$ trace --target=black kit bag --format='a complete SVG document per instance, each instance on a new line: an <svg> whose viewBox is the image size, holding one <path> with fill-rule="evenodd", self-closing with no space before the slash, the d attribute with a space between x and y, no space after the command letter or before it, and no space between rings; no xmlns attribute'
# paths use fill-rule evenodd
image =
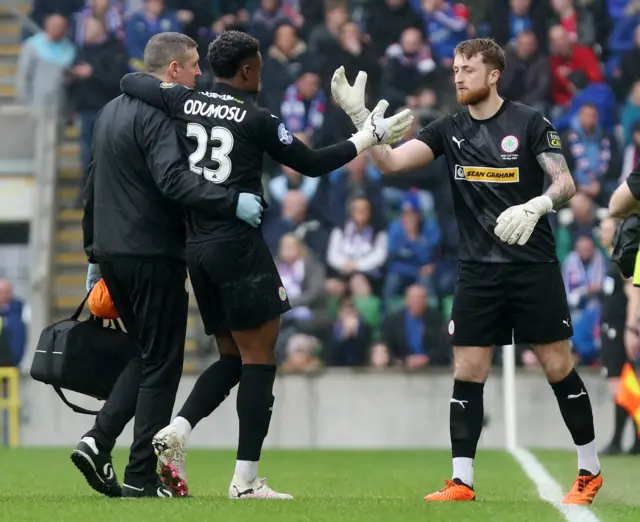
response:
<svg viewBox="0 0 640 522"><path fill-rule="evenodd" d="M613 240L613 251L610 259L617 265L620 270L621 274L624 278L629 278L633 276L636 263L636 259L640 245L640 217L636 215L631 215L619 224Z"/></svg>
<svg viewBox="0 0 640 522"><path fill-rule="evenodd" d="M121 328L117 320L109 322L109 326L105 326L103 320L91 315L84 321L78 320L89 296L88 294L71 317L52 324L42 331L31 367L31 377L35 380L51 385L64 403L77 413L95 415L99 412L85 409L69 402L62 392L62 388L102 400L106 400L114 387L116 381L136 351L134 342Z"/></svg>

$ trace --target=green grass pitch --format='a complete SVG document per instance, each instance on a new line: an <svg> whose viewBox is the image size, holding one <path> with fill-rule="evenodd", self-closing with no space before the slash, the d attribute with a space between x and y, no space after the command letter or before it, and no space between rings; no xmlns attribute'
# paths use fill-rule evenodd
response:
<svg viewBox="0 0 640 522"><path fill-rule="evenodd" d="M479 451L476 466L477 502L436 504L423 502L424 495L442 487L444 478L450 476L451 465L449 451L264 451L260 471L275 489L293 494L294 501L228 501L226 494L234 464L234 453L229 451L190 450L186 459L192 499L108 499L93 492L69 460L69 450L23 448L16 450L0 449L0 520L8 522L162 522L166 521L267 522L370 522L409 521L448 522L453 520L511 522L561 522L565 518L551 505L539 499L536 488L509 454L497 451ZM603 458L604 485L591 508L601 522L640 521L640 457ZM566 492L575 477L576 465L574 452L533 452ZM121 479L127 456L126 451L116 450L113 463Z"/></svg>

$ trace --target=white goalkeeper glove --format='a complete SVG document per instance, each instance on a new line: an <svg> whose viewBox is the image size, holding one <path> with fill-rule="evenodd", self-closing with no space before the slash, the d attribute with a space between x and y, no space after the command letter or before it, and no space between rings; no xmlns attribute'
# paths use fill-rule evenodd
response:
<svg viewBox="0 0 640 522"><path fill-rule="evenodd" d="M495 234L500 237L501 241L508 243L510 245L516 243L521 246L526 244L532 234L537 223L542 216L553 211L553 202L549 197L544 195L532 199L526 203L510 207L499 216L496 221L497 225L494 230Z"/></svg>
<svg viewBox="0 0 640 522"><path fill-rule="evenodd" d="M365 92L367 77L367 73L363 71L359 72L352 87L348 82L345 74L345 70L342 65L334 73L331 82L331 91L334 99L342 109L350 118L358 131L362 130L364 124L371 112L365 107Z"/></svg>
<svg viewBox="0 0 640 522"><path fill-rule="evenodd" d="M384 118L384 114L389 104L385 99L379 101L377 105L371 113L365 120L361 130L348 139L353 142L356 147L358 155L364 151L376 145L387 144L392 144L400 141L411 127L413 120L413 116L410 110L406 109L388 118Z"/></svg>

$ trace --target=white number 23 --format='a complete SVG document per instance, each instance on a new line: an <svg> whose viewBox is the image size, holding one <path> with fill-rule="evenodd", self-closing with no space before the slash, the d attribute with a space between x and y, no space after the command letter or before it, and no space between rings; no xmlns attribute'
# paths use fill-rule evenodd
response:
<svg viewBox="0 0 640 522"><path fill-rule="evenodd" d="M197 123L189 123L187 126L187 137L196 137L197 143L197 148L189 157L190 169L195 173L201 175L206 179L214 183L221 183L227 180L231 173L232 167L232 163L229 156L234 146L234 139L232 134L228 129L218 126L212 128L209 137L205 128L201 125ZM198 166L205 156L210 141L218 141L220 145L211 145L211 160L216 161L218 165L216 169Z"/></svg>

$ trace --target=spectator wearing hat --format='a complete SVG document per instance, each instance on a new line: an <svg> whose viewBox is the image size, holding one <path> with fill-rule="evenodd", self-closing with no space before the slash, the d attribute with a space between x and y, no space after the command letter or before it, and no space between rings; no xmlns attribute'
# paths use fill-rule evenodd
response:
<svg viewBox="0 0 640 522"><path fill-rule="evenodd" d="M426 287L432 297L436 295L434 288L433 279L435 268L435 249L440 245L442 237L437 221L430 219L425 219L421 213L418 195L410 191L403 200L401 216L390 224L388 231L388 250L387 273L383 290L383 304L386 310L391 299L402 294L408 286L417 283Z"/></svg>

